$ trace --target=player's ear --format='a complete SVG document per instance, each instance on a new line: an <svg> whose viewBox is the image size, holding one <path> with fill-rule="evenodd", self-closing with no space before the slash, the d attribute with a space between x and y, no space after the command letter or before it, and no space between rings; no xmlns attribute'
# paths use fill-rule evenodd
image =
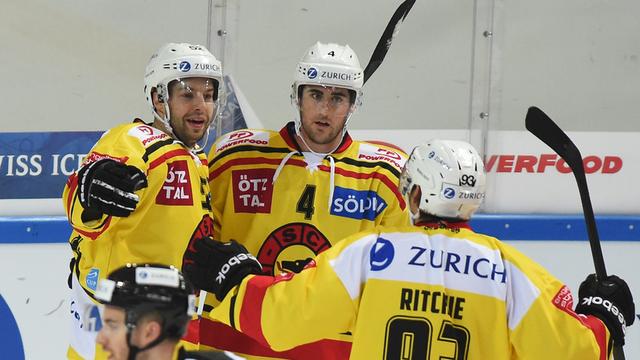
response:
<svg viewBox="0 0 640 360"><path fill-rule="evenodd" d="M410 204L407 205L409 205L412 212L417 213L418 210L420 205L421 195L421 189L419 185L414 185L410 192L409 199Z"/></svg>
<svg viewBox="0 0 640 360"><path fill-rule="evenodd" d="M139 341L140 347L143 347L155 340L161 335L162 331L162 326L160 322L155 319L146 319L136 327L140 329L139 337L140 335Z"/></svg>

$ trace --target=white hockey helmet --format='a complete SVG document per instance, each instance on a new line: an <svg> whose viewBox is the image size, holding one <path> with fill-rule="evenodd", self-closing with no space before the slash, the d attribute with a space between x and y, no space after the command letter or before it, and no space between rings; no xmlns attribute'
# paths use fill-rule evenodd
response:
<svg viewBox="0 0 640 360"><path fill-rule="evenodd" d="M468 220L479 207L485 196L486 175L481 157L472 145L462 141L432 139L426 143L415 147L404 166L400 179L400 190L408 203L409 195L415 184L421 187L421 196L419 208L421 212L440 218ZM414 221L420 214L411 214Z"/></svg>
<svg viewBox="0 0 640 360"><path fill-rule="evenodd" d="M145 97L155 117L164 123L174 136L172 127L169 123L170 115L168 103L169 96L168 87L169 83L175 80L187 78L199 77L212 79L215 87L216 105L216 111L212 120L216 118L217 114L222 110L220 105L224 102L223 89L223 76L221 63L204 46L185 43L167 43L160 47L151 57L145 71L144 82L144 89ZM155 88L159 97L164 104L166 117L160 116L154 107L152 93Z"/></svg>
<svg viewBox="0 0 640 360"><path fill-rule="evenodd" d="M291 98L295 111L296 131L299 131L301 124L299 104L300 86L305 85L315 85L345 88L354 92L353 105L348 117L361 104L363 81L363 70L356 54L348 45L341 45L333 43L323 43L317 42L308 49L298 63L296 69L294 77L294 82L292 86Z"/></svg>

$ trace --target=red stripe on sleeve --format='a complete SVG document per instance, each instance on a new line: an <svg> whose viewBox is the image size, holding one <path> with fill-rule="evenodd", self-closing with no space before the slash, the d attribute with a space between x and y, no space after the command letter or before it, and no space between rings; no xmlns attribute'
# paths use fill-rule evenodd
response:
<svg viewBox="0 0 640 360"><path fill-rule="evenodd" d="M597 343L600 350L599 360L607 360L607 332L606 327L602 321L596 317L591 315L586 315L578 314L577 316L585 326L591 330L595 338Z"/></svg>
<svg viewBox="0 0 640 360"><path fill-rule="evenodd" d="M600 350L599 360L606 360L607 356L607 331L604 323L595 316L578 314L573 311L573 296L569 288L565 284L552 299L552 303L559 309L565 312L578 320L593 333Z"/></svg>
<svg viewBox="0 0 640 360"><path fill-rule="evenodd" d="M105 231L109 226L112 218L113 217L109 216L106 221L101 230L92 232L88 231L85 231L74 227L75 230L82 235L83 235L90 238L90 239L94 240Z"/></svg>
<svg viewBox="0 0 640 360"><path fill-rule="evenodd" d="M272 285L276 278L269 276L254 276L247 282L246 291L243 300L240 315L240 323L241 331L247 334L262 344L269 345L263 333L261 324L262 308L263 299L268 288Z"/></svg>
<svg viewBox="0 0 640 360"><path fill-rule="evenodd" d="M67 200L67 213L70 214L71 208L71 204L76 193L76 191L78 184L78 178L76 173L74 173L68 178L67 185L69 188L69 193L68 191L66 202Z"/></svg>
<svg viewBox="0 0 640 360"><path fill-rule="evenodd" d="M306 360L345 360L349 359L351 348L351 343L343 341L329 339L325 339L315 342L298 346L286 351L280 352L274 351L270 347L261 344L252 338L234 329L219 322L213 321L209 319L203 318L200 321L200 344L220 350L225 350L247 355L277 358L281 359Z"/></svg>
<svg viewBox="0 0 640 360"><path fill-rule="evenodd" d="M199 344L200 320L201 319L191 319L188 324L186 333L185 334L181 339L192 344Z"/></svg>

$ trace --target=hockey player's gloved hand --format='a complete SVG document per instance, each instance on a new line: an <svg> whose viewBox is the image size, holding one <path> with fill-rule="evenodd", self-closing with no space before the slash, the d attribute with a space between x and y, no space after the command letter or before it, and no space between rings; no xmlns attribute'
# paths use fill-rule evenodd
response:
<svg viewBox="0 0 640 360"><path fill-rule="evenodd" d="M109 159L102 159L84 166L78 172L78 192L79 200L84 209L104 214L122 217L129 216L136 207L140 197L134 193L138 190L147 187L147 180L145 174L136 167L128 165Z"/></svg>
<svg viewBox="0 0 640 360"><path fill-rule="evenodd" d="M262 267L255 257L249 253L245 247L233 240L227 243L216 241L209 237L192 240L185 252L182 271L196 287L214 294L220 302L232 288L240 283L248 274L261 274Z"/></svg>
<svg viewBox="0 0 640 360"><path fill-rule="evenodd" d="M592 315L597 317L603 321L609 330L614 341L614 345L624 345L624 339L626 326L633 324L635 316L635 307L630 290L626 282L615 275L611 275L604 279L597 281L595 274L590 274L586 279L579 287L579 302L575 310L578 313Z"/></svg>

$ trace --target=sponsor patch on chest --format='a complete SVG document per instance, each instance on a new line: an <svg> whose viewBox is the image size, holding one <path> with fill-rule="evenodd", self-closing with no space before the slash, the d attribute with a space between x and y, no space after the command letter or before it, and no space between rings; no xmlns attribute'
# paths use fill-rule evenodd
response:
<svg viewBox="0 0 640 360"><path fill-rule="evenodd" d="M374 221L376 217L382 213L388 204L376 192L368 190L356 190L335 186L330 213L334 215L356 219L365 219Z"/></svg>
<svg viewBox="0 0 640 360"><path fill-rule="evenodd" d="M243 170L236 170L232 172L232 180L234 207L236 213L270 213L273 193L273 186L272 181L275 169L245 169Z"/></svg>
<svg viewBox="0 0 640 360"><path fill-rule="evenodd" d="M188 206L193 205L192 187L189 172L189 168L186 160L178 160L171 163L167 164L167 176L161 188L156 197L156 203L164 205L177 205Z"/></svg>

